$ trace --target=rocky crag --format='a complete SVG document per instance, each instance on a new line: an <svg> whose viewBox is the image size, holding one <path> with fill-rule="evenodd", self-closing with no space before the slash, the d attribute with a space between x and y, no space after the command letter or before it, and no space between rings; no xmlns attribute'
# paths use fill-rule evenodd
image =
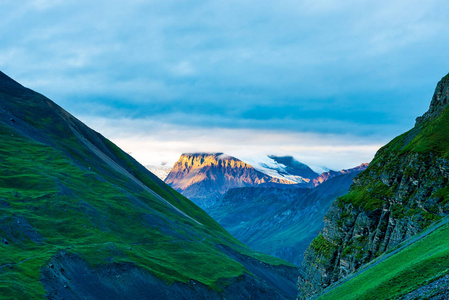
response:
<svg viewBox="0 0 449 300"><path fill-rule="evenodd" d="M449 214L449 110L447 106L449 99L449 74L438 83L429 109L423 116L418 118L414 128L398 137L379 150L369 167L357 177L348 194L337 199L332 205L324 220L325 226L321 233L314 239L305 253L298 282L299 290L299 299L306 299L318 293L331 284L359 269L363 265L396 246L410 237L420 232L430 224Z"/></svg>

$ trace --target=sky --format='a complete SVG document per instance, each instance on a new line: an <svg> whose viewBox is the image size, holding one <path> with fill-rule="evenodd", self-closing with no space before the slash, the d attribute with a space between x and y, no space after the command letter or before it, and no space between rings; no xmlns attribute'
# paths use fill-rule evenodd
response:
<svg viewBox="0 0 449 300"><path fill-rule="evenodd" d="M145 165L165 163L172 165L184 152L223 152L240 158L261 157L268 154L291 155L316 169L323 167L334 169L349 168L371 160L377 150L397 135L413 127L415 118L427 110L436 84L449 70L449 6L445 0L412 0L368 1L360 0L196 1L148 1L142 0L114 1L55 0L15 1L0 0L0 70L26 86L45 95L114 142Z"/></svg>

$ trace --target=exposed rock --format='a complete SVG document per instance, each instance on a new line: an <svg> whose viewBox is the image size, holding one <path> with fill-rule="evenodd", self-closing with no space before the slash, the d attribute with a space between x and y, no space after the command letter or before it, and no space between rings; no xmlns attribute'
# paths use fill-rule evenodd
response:
<svg viewBox="0 0 449 300"><path fill-rule="evenodd" d="M9 203L5 201L0 199L0 207L2 207L9 208L10 206L10 204Z"/></svg>
<svg viewBox="0 0 449 300"><path fill-rule="evenodd" d="M425 299L434 300L445 300L449 299L449 275L446 275L426 285L421 287L399 299L403 300Z"/></svg>
<svg viewBox="0 0 449 300"><path fill-rule="evenodd" d="M10 242L19 244L25 242L30 241L41 244L44 238L30 225L26 219L20 216L12 217L4 216L0 218L0 230L7 237L2 240L6 245L10 240Z"/></svg>
<svg viewBox="0 0 449 300"><path fill-rule="evenodd" d="M429 110L422 116L416 119L416 125L418 125L424 121L434 118L440 114L445 108L449 102L449 74L442 78L442 79L437 85L436 89L431 102Z"/></svg>

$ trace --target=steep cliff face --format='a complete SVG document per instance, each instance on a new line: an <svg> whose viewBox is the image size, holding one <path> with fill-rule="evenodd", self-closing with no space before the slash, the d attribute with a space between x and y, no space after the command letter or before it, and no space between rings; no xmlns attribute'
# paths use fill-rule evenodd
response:
<svg viewBox="0 0 449 300"><path fill-rule="evenodd" d="M449 111L447 107L449 90L449 74L438 83L429 111L419 118L414 128L395 139L379 150L369 167L357 177L349 193L334 202L324 220L325 226L321 233L313 241L305 253L298 282L300 291L299 298L304 299L320 291L324 288L353 272L382 253L393 248L406 239L422 231L425 227L449 213Z"/></svg>
<svg viewBox="0 0 449 300"><path fill-rule="evenodd" d="M231 188L240 187L245 187L259 185L294 184L294 182L272 177L256 170L250 165L234 157L229 156L222 153L196 153L192 154L183 154L174 166L165 181L169 185L202 207L206 207L222 195Z"/></svg>

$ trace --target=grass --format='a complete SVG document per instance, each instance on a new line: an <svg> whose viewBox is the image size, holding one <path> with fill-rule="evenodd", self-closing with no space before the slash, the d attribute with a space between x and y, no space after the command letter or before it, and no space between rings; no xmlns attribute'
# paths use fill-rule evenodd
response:
<svg viewBox="0 0 449 300"><path fill-rule="evenodd" d="M225 244L239 252L274 265L289 264L281 260L254 252L236 240L199 208L170 188L152 179L129 157L111 143L106 144L121 162L138 178L160 195L202 223L198 224L182 216L167 205L135 185L128 179L91 156L86 148L72 137L54 140L53 146L32 140L0 122L0 238L8 239L8 244L0 243L0 298L29 299L44 298L45 291L40 281L41 269L57 251L62 250L78 254L93 266L117 262L130 262L169 283L176 281L186 282L192 279L218 290L222 288L217 282L222 278L232 278L248 272L242 265L219 251L216 245Z"/></svg>
<svg viewBox="0 0 449 300"><path fill-rule="evenodd" d="M419 125L421 130L414 138L402 151L405 152L428 153L431 152L441 157L445 158L449 158L449 141L447 131L449 128L449 107L446 107L442 113L438 117L433 120L424 122L424 123Z"/></svg>
<svg viewBox="0 0 449 300"><path fill-rule="evenodd" d="M408 218L414 221L416 229L421 230L443 218L447 213L449 199L448 180L437 168L447 163L443 161L449 159L449 107L446 107L437 117L423 121L409 131L397 137L380 149L368 168L357 177L357 182L348 194L338 199L337 203L344 213L365 211L368 215L379 216L384 205L391 210L391 217L397 221ZM320 299L392 299L413 290L438 276L449 273L449 228L445 226L422 240L372 268L359 274L354 278L324 295ZM346 244L342 252L343 258L353 255L356 260L362 259L364 240ZM387 228L381 228L384 232ZM378 252L374 256L382 254Z"/></svg>
<svg viewBox="0 0 449 300"><path fill-rule="evenodd" d="M375 181L374 182L363 186L358 186L350 191L349 193L339 198L340 203L349 204L349 203L353 204L356 208L361 208L366 211L372 211L382 209L385 200L394 196L391 188L381 182Z"/></svg>
<svg viewBox="0 0 449 300"><path fill-rule="evenodd" d="M436 279L449 273L449 225L446 224L428 235L423 237L414 243L369 269L365 271L361 271L353 278L319 297L320 300L331 299L394 299L406 294Z"/></svg>
<svg viewBox="0 0 449 300"><path fill-rule="evenodd" d="M410 155L420 155L419 161L430 163L435 163L437 157L449 159L449 105L439 116L432 120L427 120L411 130L397 137L385 146L380 149L366 171L361 174L358 178L361 184L356 186L346 195L338 199L341 204L351 204L366 211L372 211L381 209L384 201L394 196L395 190L398 187L385 185L380 179L381 173L386 172L390 173L395 172L402 172L403 176L412 177L420 172L410 164L406 166L400 166ZM442 190L434 196L439 197L442 204L447 203L447 194ZM438 178L431 178L428 180L441 180Z"/></svg>
<svg viewBox="0 0 449 300"><path fill-rule="evenodd" d="M310 243L310 248L314 250L315 252L325 256L328 257L335 251L335 247L332 243L327 240L320 234Z"/></svg>

